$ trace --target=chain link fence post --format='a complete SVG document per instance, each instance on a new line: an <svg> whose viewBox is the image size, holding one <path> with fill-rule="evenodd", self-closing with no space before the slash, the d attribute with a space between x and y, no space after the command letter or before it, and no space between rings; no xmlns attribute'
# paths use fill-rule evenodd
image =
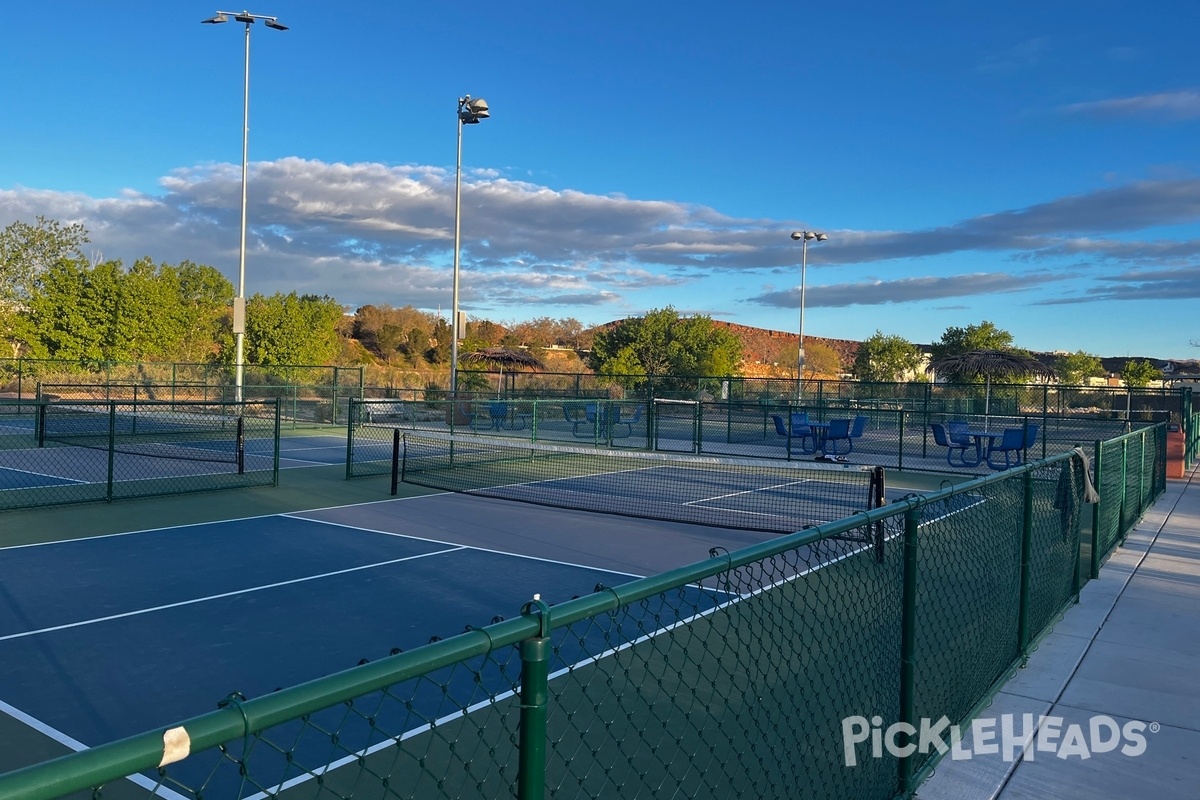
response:
<svg viewBox="0 0 1200 800"><path fill-rule="evenodd" d="M539 623L539 636L523 640L520 645L521 671L518 772L517 797L521 800L543 800L545 796L547 724L549 695L548 684L549 661L552 654L550 638L550 607L535 594L533 599L522 608L522 614L538 613Z"/></svg>
<svg viewBox="0 0 1200 800"><path fill-rule="evenodd" d="M1030 630L1029 618L1032 599L1033 504L1033 470L1028 470L1023 474L1022 529L1020 571L1020 598L1019 602L1017 643L1023 668L1027 663L1029 654Z"/></svg>
<svg viewBox="0 0 1200 800"><path fill-rule="evenodd" d="M918 507L910 506L904 516L903 572L902 577L900 675L899 698L899 723L907 723L912 731L916 729L915 706L916 640L919 550L918 531L920 512ZM908 796L915 787L913 778L916 752L898 758L898 781L901 795ZM911 741L911 734L902 731L899 746L903 750Z"/></svg>

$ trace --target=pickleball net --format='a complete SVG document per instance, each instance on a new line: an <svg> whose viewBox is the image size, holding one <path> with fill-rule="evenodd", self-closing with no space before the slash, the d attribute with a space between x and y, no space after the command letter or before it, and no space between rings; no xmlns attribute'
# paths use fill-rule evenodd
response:
<svg viewBox="0 0 1200 800"><path fill-rule="evenodd" d="M420 435L396 431L393 455L393 479L429 488L563 508L738 529L786 533L851 516L885 503L884 470L878 466L682 456L658 453L588 449L505 441L496 437L460 437Z"/></svg>
<svg viewBox="0 0 1200 800"><path fill-rule="evenodd" d="M74 401L67 403L46 403L39 405L36 429L38 447L61 445L113 451L127 454L179 460L240 464L244 461L246 434L245 409L224 404L152 402L103 402Z"/></svg>

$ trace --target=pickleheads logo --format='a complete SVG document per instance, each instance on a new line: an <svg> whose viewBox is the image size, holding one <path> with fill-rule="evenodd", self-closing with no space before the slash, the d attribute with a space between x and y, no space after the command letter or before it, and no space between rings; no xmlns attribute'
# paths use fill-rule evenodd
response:
<svg viewBox="0 0 1200 800"><path fill-rule="evenodd" d="M1124 756L1135 757L1142 755L1147 747L1146 733L1158 733L1159 723L1133 720L1121 724L1108 715L1094 715L1084 724L1070 723L1058 716L1025 714L1019 716L1007 714L991 718L976 718L969 726L970 742L964 744L964 730L944 716L937 720L921 719L917 725L897 721L884 729L882 717L851 716L842 720L842 736L845 766L856 767L860 759L859 745L869 746L870 758L882 758L885 751L893 757L907 757L914 754L949 753L953 760L969 760L977 756L1000 755L1007 763L1017 759L1034 760L1037 753L1046 753L1061 759L1077 758L1084 761L1095 755L1117 751ZM901 736L906 736L904 744L900 744Z"/></svg>

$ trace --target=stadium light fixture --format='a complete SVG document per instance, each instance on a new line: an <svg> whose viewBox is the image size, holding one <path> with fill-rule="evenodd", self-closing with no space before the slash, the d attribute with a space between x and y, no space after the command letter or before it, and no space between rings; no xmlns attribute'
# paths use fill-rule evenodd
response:
<svg viewBox="0 0 1200 800"><path fill-rule="evenodd" d="M451 333L452 339L450 388L452 401L457 402L458 366L458 344L461 333L459 315L459 290L461 227L461 183L462 161L462 132L464 125L477 124L483 119L490 117L490 110L486 100L466 95L458 99L457 152L455 188L455 213Z"/></svg>
<svg viewBox="0 0 1200 800"><path fill-rule="evenodd" d="M241 206L238 293L234 303L233 320L233 330L235 338L235 399L240 403L243 399L245 348L245 270L247 223L248 130L250 79L250 29L256 20L263 20L267 27L282 31L288 29L273 16L253 14L246 11L238 12L218 11L213 18L202 20L202 24L218 24L227 22L229 15L245 26L244 49L244 90L241 180Z"/></svg>
<svg viewBox="0 0 1200 800"><path fill-rule="evenodd" d="M801 294L800 299L799 322L798 364L797 387L797 399L801 400L803 396L803 372L806 361L804 327L806 292L806 270L807 248L810 241L822 242L827 241L828 237L825 233L810 231L795 231L791 233L791 238L802 242Z"/></svg>

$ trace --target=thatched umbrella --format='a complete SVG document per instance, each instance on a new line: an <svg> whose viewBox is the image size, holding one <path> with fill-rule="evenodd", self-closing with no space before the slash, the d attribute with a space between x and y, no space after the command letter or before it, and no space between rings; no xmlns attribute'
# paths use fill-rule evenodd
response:
<svg viewBox="0 0 1200 800"><path fill-rule="evenodd" d="M984 377L986 382L985 391L985 427L990 413L990 384L993 377L1002 378L1013 378L1023 376L1031 376L1049 378L1056 376L1053 369L1032 357L1016 351L992 349L970 351L933 360L926 368L926 372L935 372L970 378Z"/></svg>
<svg viewBox="0 0 1200 800"><path fill-rule="evenodd" d="M497 387L497 397L500 393L503 380L504 368L508 367L510 371L523 368L541 370L545 368L544 363L528 352L523 350L501 347L491 347L465 354L462 358L463 361L485 364L499 368L499 377Z"/></svg>

